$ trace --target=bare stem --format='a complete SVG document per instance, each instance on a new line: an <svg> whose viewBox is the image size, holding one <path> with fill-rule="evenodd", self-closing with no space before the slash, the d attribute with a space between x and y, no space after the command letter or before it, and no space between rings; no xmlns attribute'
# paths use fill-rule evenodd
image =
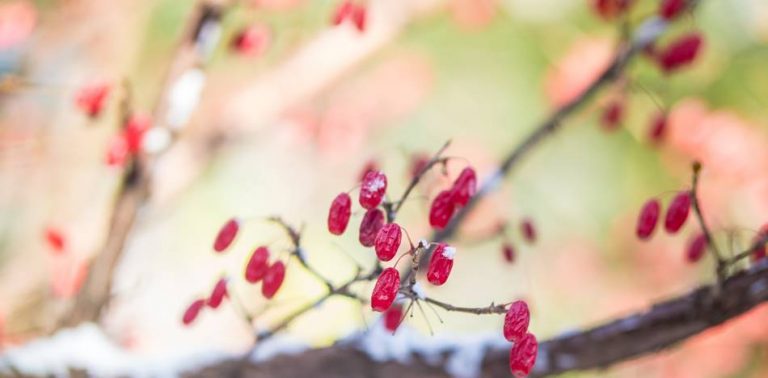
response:
<svg viewBox="0 0 768 378"><path fill-rule="evenodd" d="M435 165L444 163L447 160L441 156L450 144L450 140L445 142L443 146L438 150L428 162L412 179L399 200L385 205L388 221L393 222L397 214L409 196L412 191L419 183L425 174L435 166Z"/></svg>
<svg viewBox="0 0 768 378"><path fill-rule="evenodd" d="M698 162L694 162L692 168L693 172L692 179L692 188L690 193L692 208L707 242L707 250L711 252L716 262L716 271L718 282L722 282L725 278L728 265L726 260L722 256L712 235L712 233L705 221L698 196L698 187L701 169L701 164Z"/></svg>

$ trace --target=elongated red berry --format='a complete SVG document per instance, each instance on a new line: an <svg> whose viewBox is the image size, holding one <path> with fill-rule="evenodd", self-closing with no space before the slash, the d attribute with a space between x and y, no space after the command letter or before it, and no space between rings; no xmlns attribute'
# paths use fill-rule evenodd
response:
<svg viewBox="0 0 768 378"><path fill-rule="evenodd" d="M443 230L450 221L456 209L454 199L451 191L446 190L440 192L433 201L430 209L429 220L432 227Z"/></svg>
<svg viewBox="0 0 768 378"><path fill-rule="evenodd" d="M271 39L271 32L269 28L264 25L256 24L247 27L241 30L236 34L231 43L232 50L238 54L246 56L261 56L267 49Z"/></svg>
<svg viewBox="0 0 768 378"><path fill-rule="evenodd" d="M613 131L619 126L623 119L624 111L624 106L623 101L619 100L612 100L603 111L600 121L601 124L606 131Z"/></svg>
<svg viewBox="0 0 768 378"><path fill-rule="evenodd" d="M285 274L285 266L282 261L277 261L269 267L264 277L261 290L264 297L270 300L280 288L284 280Z"/></svg>
<svg viewBox="0 0 768 378"><path fill-rule="evenodd" d="M694 32L682 36L672 42L662 50L656 53L657 62L664 72L669 73L688 65L694 61L702 47L703 43L703 38L699 32Z"/></svg>
<svg viewBox="0 0 768 378"><path fill-rule="evenodd" d="M667 125L667 117L665 113L659 112L652 118L648 134L650 140L655 143L659 143L663 140L665 133Z"/></svg>
<svg viewBox="0 0 768 378"><path fill-rule="evenodd" d="M462 206L466 205L472 196L476 193L477 185L476 173L472 167L465 167L455 181L451 190L453 195L453 201L457 204Z"/></svg>
<svg viewBox="0 0 768 378"><path fill-rule="evenodd" d="M213 247L215 252L222 252L230 246L234 240L238 233L240 227L239 222L236 218L232 218L225 223L219 231L215 239Z"/></svg>
<svg viewBox="0 0 768 378"><path fill-rule="evenodd" d="M193 301L185 311L182 318L182 321L185 326L188 326L193 323L206 303L206 299L198 299Z"/></svg>
<svg viewBox="0 0 768 378"><path fill-rule="evenodd" d="M377 256L381 261L390 261L396 254L401 243L402 232L400 226L396 223L389 223L382 227L377 234L374 245Z"/></svg>
<svg viewBox="0 0 768 378"><path fill-rule="evenodd" d="M515 259L515 250L512 244L507 242L505 242L502 246L502 254L505 260L509 263L513 263Z"/></svg>
<svg viewBox="0 0 768 378"><path fill-rule="evenodd" d="M45 238L48 245L54 253L59 253L63 252L66 248L66 242L65 238L63 234L58 228L48 227L45 231Z"/></svg>
<svg viewBox="0 0 768 378"><path fill-rule="evenodd" d="M699 261L704 255L708 244L707 239L705 234L700 233L689 242L686 252L686 261L690 263L695 263Z"/></svg>
<svg viewBox="0 0 768 378"><path fill-rule="evenodd" d="M368 247L373 246L379 231L384 225L385 217L383 212L380 209L377 208L371 209L366 212L361 222L359 230L359 241L363 246Z"/></svg>
<svg viewBox="0 0 768 378"><path fill-rule="evenodd" d="M330 208L327 222L329 232L335 235L341 235L346 230L351 214L351 197L346 193L340 193L333 201Z"/></svg>
<svg viewBox="0 0 768 378"><path fill-rule="evenodd" d="M334 26L338 26L347 19L351 17L353 12L354 12L355 6L351 1L345 0L339 4L335 10L331 21Z"/></svg>
<svg viewBox="0 0 768 378"><path fill-rule="evenodd" d="M136 154L140 151L144 135L150 129L152 121L147 115L141 114L132 114L126 122L123 133L126 141L128 152L131 154Z"/></svg>
<svg viewBox="0 0 768 378"><path fill-rule="evenodd" d="M530 333L525 333L513 346L510 351L510 357L509 364L512 375L517 378L522 378L528 376L535 364L538 351L538 343L534 335Z"/></svg>
<svg viewBox="0 0 768 378"><path fill-rule="evenodd" d="M644 240L648 239L653 233L657 225L661 209L659 201L653 197L645 203L639 214L636 227L636 234L639 239Z"/></svg>
<svg viewBox="0 0 768 378"><path fill-rule="evenodd" d="M93 118L98 117L101 113L103 109L110 90L110 85L106 83L95 83L82 87L78 92L76 96L76 104L79 109L85 113L88 117Z"/></svg>
<svg viewBox="0 0 768 378"><path fill-rule="evenodd" d="M354 8L351 15L351 19L354 25L359 32L364 32L366 28L367 20L367 11L364 5L358 3Z"/></svg>
<svg viewBox="0 0 768 378"><path fill-rule="evenodd" d="M768 255L768 244L764 243L763 242L762 246L758 246L753 252L750 257L752 262L757 262L767 257ZM762 240L768 236L768 223L761 228L760 232L756 235L752 241L753 244L758 243Z"/></svg>
<svg viewBox="0 0 768 378"><path fill-rule="evenodd" d="M400 275L397 269L391 267L384 269L378 278L372 292L371 301L371 306L374 311L383 312L390 308L396 297L400 284Z"/></svg>
<svg viewBox="0 0 768 378"><path fill-rule="evenodd" d="M362 207L366 209L371 209L377 207L382 202L387 186L387 177L380 171L370 171L362 178L359 198L359 202Z"/></svg>
<svg viewBox="0 0 768 378"><path fill-rule="evenodd" d="M682 12L686 7L686 0L662 0L660 4L658 13L661 18L667 20L671 20L677 18Z"/></svg>
<svg viewBox="0 0 768 378"><path fill-rule="evenodd" d="M212 291L207 301L208 306L215 309L219 307L222 302L228 295L228 287L227 289L228 279L224 277L217 282Z"/></svg>
<svg viewBox="0 0 768 378"><path fill-rule="evenodd" d="M527 333L530 321L530 314L528 306L526 302L518 300L511 304L505 316L503 330L504 336L508 341L515 342L520 341L523 337Z"/></svg>
<svg viewBox="0 0 768 378"><path fill-rule="evenodd" d="M682 227L686 220L687 220L691 204L690 191L682 191L676 195L670 204L665 217L665 228L667 232L674 234Z"/></svg>
<svg viewBox="0 0 768 378"><path fill-rule="evenodd" d="M403 317L403 310L402 306L398 304L394 304L387 310L385 312L383 316L384 325L387 330L391 332L395 332L399 326Z"/></svg>
<svg viewBox="0 0 768 378"><path fill-rule="evenodd" d="M537 235L536 229L534 225L532 220L528 218L524 218L521 224L521 231L524 238L528 243L533 243L536 241Z"/></svg>
<svg viewBox="0 0 768 378"><path fill-rule="evenodd" d="M251 256L246 266L245 273L245 280L250 283L255 283L264 278L269 268L268 260L269 260L270 253L268 248L264 246L258 246Z"/></svg>
<svg viewBox="0 0 768 378"><path fill-rule="evenodd" d="M452 270L456 249L444 243L438 243L431 255L430 263L428 267L427 278L430 283L437 286L444 284L447 280Z"/></svg>
<svg viewBox="0 0 768 378"><path fill-rule="evenodd" d="M626 12L631 4L632 0L593 0L593 6L595 10L603 19L610 20L616 18L622 14Z"/></svg>

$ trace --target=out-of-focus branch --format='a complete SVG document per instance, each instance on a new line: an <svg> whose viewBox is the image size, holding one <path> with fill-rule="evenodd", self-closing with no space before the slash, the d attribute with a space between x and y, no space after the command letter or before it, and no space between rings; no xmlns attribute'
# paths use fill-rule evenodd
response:
<svg viewBox="0 0 768 378"><path fill-rule="evenodd" d="M700 173L702 168L700 162L694 162L692 169L693 173L692 178L692 186L690 194L692 207L701 229L707 242L707 250L711 252L716 264L716 274L718 281L722 281L726 277L727 262L722 256L718 249L717 245L711 231L706 222L704 217L699 198L699 183Z"/></svg>

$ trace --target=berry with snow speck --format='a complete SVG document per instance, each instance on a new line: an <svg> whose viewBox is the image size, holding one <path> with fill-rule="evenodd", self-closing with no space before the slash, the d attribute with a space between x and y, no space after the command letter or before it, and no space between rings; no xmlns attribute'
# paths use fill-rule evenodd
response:
<svg viewBox="0 0 768 378"><path fill-rule="evenodd" d="M362 207L366 209L371 209L377 207L382 201L387 188L387 179L385 174L380 171L370 171L366 173L361 182L359 197L359 202Z"/></svg>
<svg viewBox="0 0 768 378"><path fill-rule="evenodd" d="M374 311L381 312L385 311L390 308L396 297L400 284L400 275L397 269L391 267L384 269L378 278L372 292L371 299L371 306Z"/></svg>
<svg viewBox="0 0 768 378"><path fill-rule="evenodd" d="M261 290L264 297L268 299L271 299L281 287L284 280L285 274L285 265L281 261L277 261L269 267L265 275L264 276Z"/></svg>
<svg viewBox="0 0 768 378"><path fill-rule="evenodd" d="M214 251L218 252L222 252L230 246L233 242L239 231L240 225L238 219L232 218L225 223L219 231L215 239L213 247Z"/></svg>
<svg viewBox="0 0 768 378"><path fill-rule="evenodd" d="M377 257L382 261L390 261L396 254L401 244L402 232L400 226L396 223L389 223L382 227L377 234L374 244Z"/></svg>
<svg viewBox="0 0 768 378"><path fill-rule="evenodd" d="M430 283L437 286L444 284L447 280L453 267L453 262L455 255L455 248L443 243L439 243L433 251L428 268L427 278Z"/></svg>
<svg viewBox="0 0 768 378"><path fill-rule="evenodd" d="M346 193L340 193L333 201L330 208L327 223L329 232L335 235L339 235L343 234L347 227L351 214L351 197Z"/></svg>

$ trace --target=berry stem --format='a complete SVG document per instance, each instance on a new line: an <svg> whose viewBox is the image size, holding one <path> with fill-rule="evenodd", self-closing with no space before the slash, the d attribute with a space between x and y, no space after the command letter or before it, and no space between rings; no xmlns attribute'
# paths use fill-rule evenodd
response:
<svg viewBox="0 0 768 378"><path fill-rule="evenodd" d="M442 146L422 169L419 173L415 175L405 190L400 199L395 202L388 202L383 205L386 211L388 222L390 223L394 221L397 214L412 191L419 183L423 177L431 168L440 163L444 163L447 158L440 157L450 144L450 140L448 140Z"/></svg>
<svg viewBox="0 0 768 378"><path fill-rule="evenodd" d="M692 166L693 173L692 178L692 188L690 193L691 199L691 204L702 231L707 241L707 250L711 252L716 262L716 272L717 278L720 283L724 281L728 264L726 260L722 256L717 246L710 230L705 221L698 196L698 188L701 169L702 168L700 162L695 161Z"/></svg>

